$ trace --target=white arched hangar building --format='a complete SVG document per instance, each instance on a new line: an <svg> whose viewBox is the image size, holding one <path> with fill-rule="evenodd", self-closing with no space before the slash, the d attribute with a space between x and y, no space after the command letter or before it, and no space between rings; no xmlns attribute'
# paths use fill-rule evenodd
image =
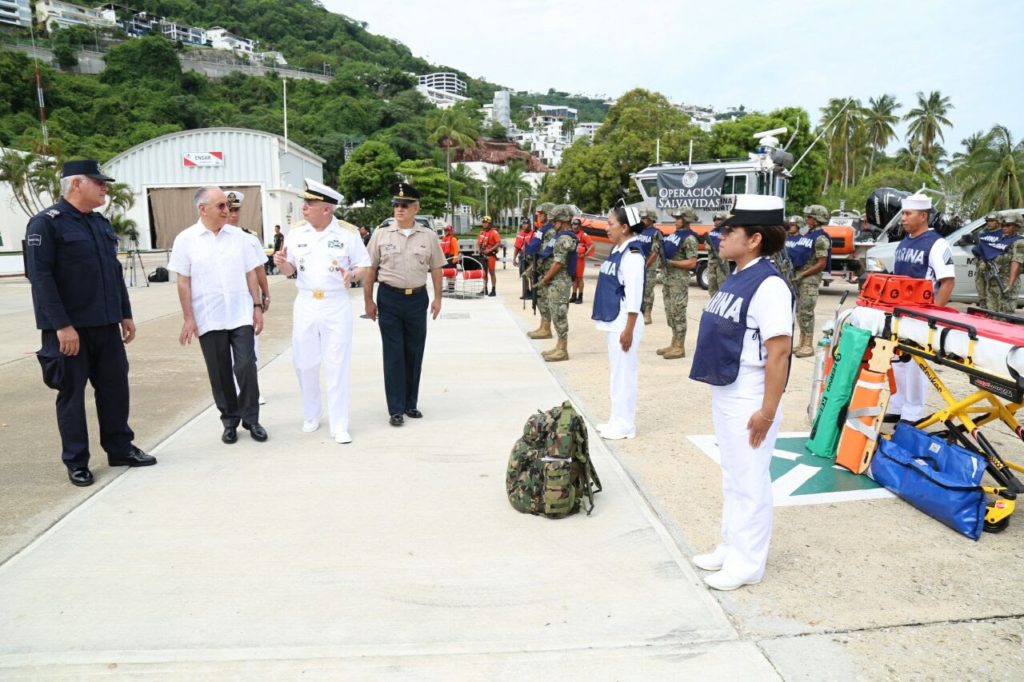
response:
<svg viewBox="0 0 1024 682"><path fill-rule="evenodd" d="M167 134L140 144L118 155L102 166L107 174L130 186L135 195L135 205L125 214L137 224L140 250L170 249L177 234L197 221L197 213L192 202L195 191L201 186L218 185L226 191L239 190L245 194L239 224L254 232L266 246L272 246L274 226L281 225L283 232L302 220L301 208L304 177L323 182L323 158L277 135L256 130L233 128L206 128Z"/></svg>

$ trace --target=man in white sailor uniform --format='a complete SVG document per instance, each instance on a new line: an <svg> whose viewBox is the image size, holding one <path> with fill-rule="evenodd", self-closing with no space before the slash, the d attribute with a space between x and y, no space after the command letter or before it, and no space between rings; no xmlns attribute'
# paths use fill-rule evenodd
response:
<svg viewBox="0 0 1024 682"><path fill-rule="evenodd" d="M902 199L902 225L907 235L898 245L895 257L894 274L931 280L935 286L934 303L943 307L948 303L955 284L955 272L951 250L947 242L936 232L929 228L928 219L933 204L929 196L922 194L914 194ZM891 398L888 407L889 415L899 415L903 421L916 422L925 416L925 407L929 384L927 378L915 362L894 362L893 370L897 391Z"/></svg>
<svg viewBox="0 0 1024 682"><path fill-rule="evenodd" d="M322 183L307 179L302 211L306 224L288 231L282 250L274 254L275 265L286 277L297 273L296 282L298 292L293 309L293 361L303 399L303 432L313 432L319 428L321 412L320 369L323 365L327 389L327 403L330 432L335 441L343 444L352 442L349 428L350 368L353 313L349 299L349 284L362 276L362 269L370 265L369 255L359 236L342 228L333 213L342 196Z"/></svg>

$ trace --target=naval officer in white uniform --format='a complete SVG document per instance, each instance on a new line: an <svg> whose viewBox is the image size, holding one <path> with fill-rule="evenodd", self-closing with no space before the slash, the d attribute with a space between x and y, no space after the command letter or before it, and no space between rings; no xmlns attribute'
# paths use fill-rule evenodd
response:
<svg viewBox="0 0 1024 682"><path fill-rule="evenodd" d="M788 377L794 318L794 300L791 290L767 257L785 247L784 204L780 197L739 195L731 216L723 222L719 253L722 259L736 262L736 267L704 308L690 378L711 385L712 409L723 480L722 542L710 553L693 557L696 567L713 572L704 579L708 586L718 590L731 590L761 581L765 570L772 530L773 504L769 466L781 420L780 402Z"/></svg>
<svg viewBox="0 0 1024 682"><path fill-rule="evenodd" d="M282 250L274 254L275 265L286 277L297 273L296 283L298 290L293 313L293 360L303 398L304 412L303 432L313 432L319 428L321 411L320 368L323 364L327 390L329 423L332 436L339 443L350 443L349 422L350 369L353 314L349 299L350 282L362 278L362 269L370 265L369 255L359 236L342 228L332 213L341 200L341 194L320 183L307 179L302 211L306 224L288 231Z"/></svg>

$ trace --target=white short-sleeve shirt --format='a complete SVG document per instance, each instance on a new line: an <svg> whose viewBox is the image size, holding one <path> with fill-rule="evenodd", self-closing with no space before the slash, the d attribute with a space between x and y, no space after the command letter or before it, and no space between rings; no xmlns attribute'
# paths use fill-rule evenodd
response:
<svg viewBox="0 0 1024 682"><path fill-rule="evenodd" d="M345 287L342 270L349 271L370 265L371 261L368 251L359 236L341 227L335 218L321 232L308 224L290 230L285 239L289 262L297 269L296 285L301 290L344 291Z"/></svg>
<svg viewBox="0 0 1024 682"><path fill-rule="evenodd" d="M265 264L266 259L258 249L254 249L249 235L237 227L226 225L216 234L199 222L183 231L175 239L167 269L190 278L193 312L200 336L208 331L233 329L253 323L253 299L246 280L247 273Z"/></svg>
<svg viewBox="0 0 1024 682"><path fill-rule="evenodd" d="M741 353L740 372L762 369L766 364L767 354L764 341L779 336L793 336L794 313L792 292L782 277L770 276L763 281L752 298L747 311L747 328ZM759 258L748 263L746 267L754 265Z"/></svg>
<svg viewBox="0 0 1024 682"><path fill-rule="evenodd" d="M597 321L595 326L599 331L620 332L625 329L629 313L640 313L642 307L644 280L646 266L643 254L627 252L622 256L617 273L617 277L620 284L624 286L624 299L621 303L618 316L612 321ZM614 247L612 252L625 251L636 242L633 237Z"/></svg>

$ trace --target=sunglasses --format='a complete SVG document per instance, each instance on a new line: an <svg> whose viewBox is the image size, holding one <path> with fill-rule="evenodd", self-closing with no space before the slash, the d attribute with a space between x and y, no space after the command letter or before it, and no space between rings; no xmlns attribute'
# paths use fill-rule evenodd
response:
<svg viewBox="0 0 1024 682"><path fill-rule="evenodd" d="M397 208L401 208L403 209L408 208L411 204L411 202L397 201L392 201L392 207Z"/></svg>
<svg viewBox="0 0 1024 682"><path fill-rule="evenodd" d="M216 204L207 203L206 205L215 208L219 210L223 210L229 207L227 202L221 202Z"/></svg>
<svg viewBox="0 0 1024 682"><path fill-rule="evenodd" d="M581 226L581 223L577 221L571 223L572 226L579 227Z"/></svg>

